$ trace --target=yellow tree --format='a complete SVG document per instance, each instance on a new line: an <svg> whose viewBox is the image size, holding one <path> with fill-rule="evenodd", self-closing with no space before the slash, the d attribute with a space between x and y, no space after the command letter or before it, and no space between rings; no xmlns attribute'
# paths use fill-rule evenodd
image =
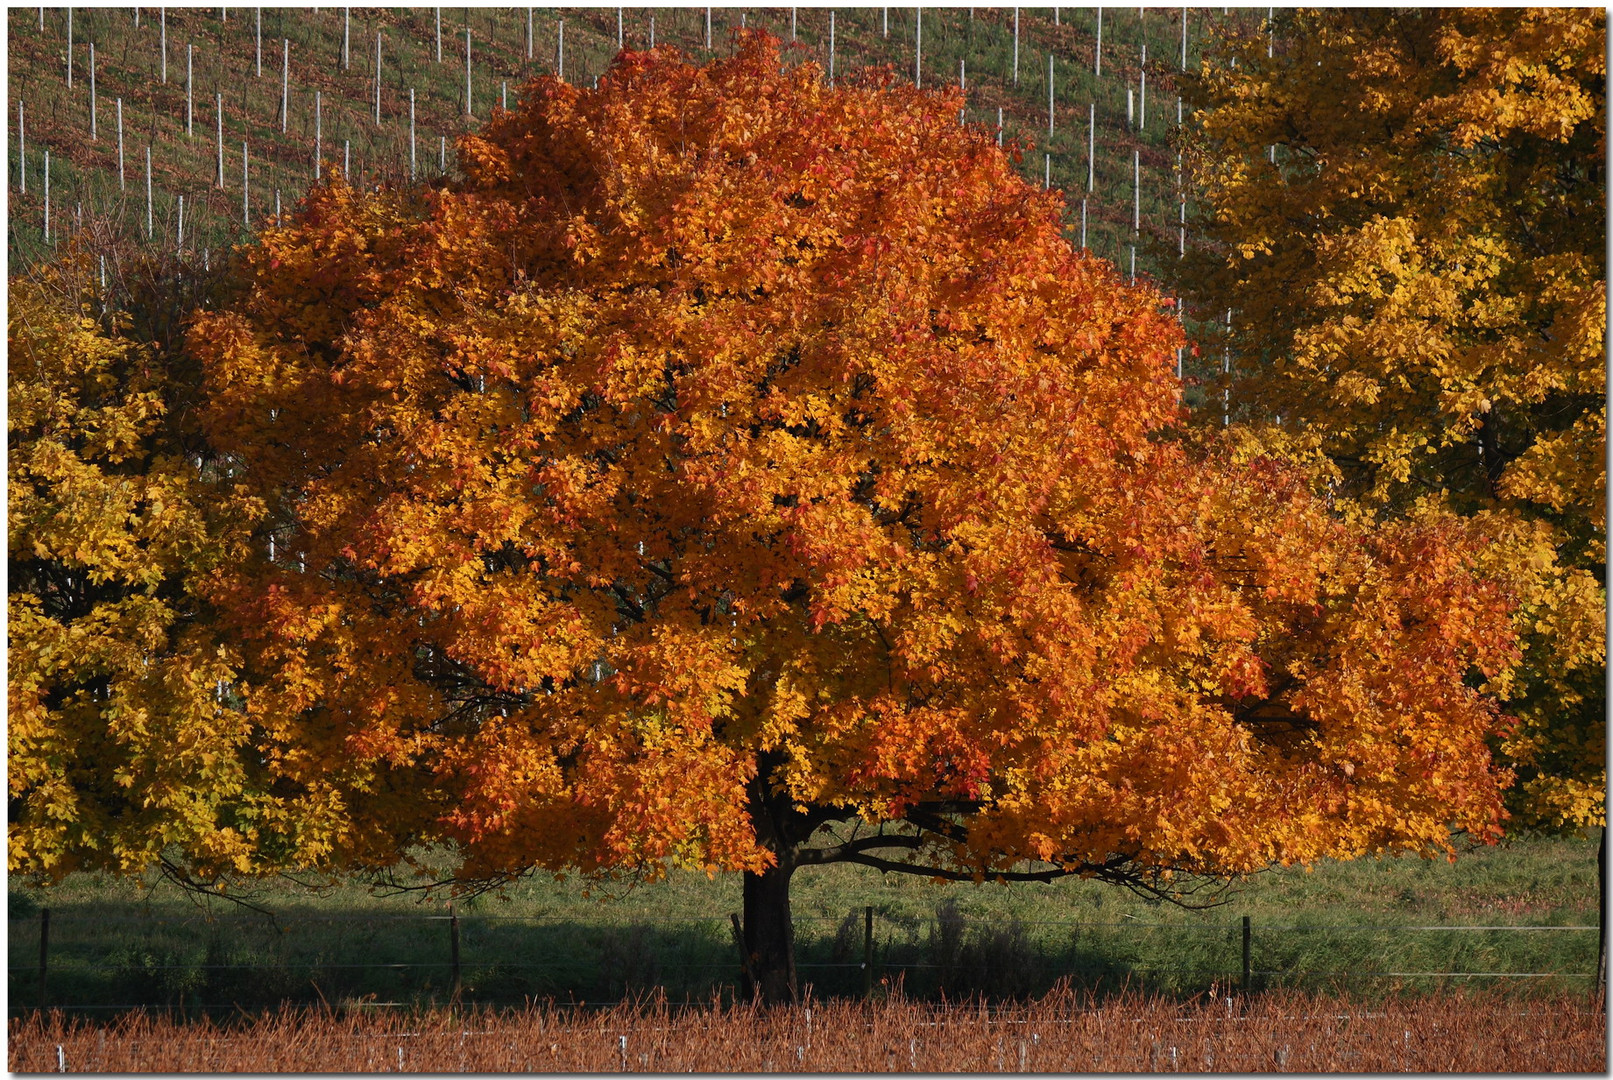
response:
<svg viewBox="0 0 1613 1080"><path fill-rule="evenodd" d="M156 868L183 884L309 859L316 817L271 794L256 738L231 689L237 659L215 633L208 608L192 587L222 561L241 557L253 506L203 477L215 467L208 454L184 443L187 427L174 415L195 399L195 384L163 349L135 340L123 314L98 315L99 301L87 284L87 259L77 254L9 284L8 383L8 772L10 803L8 868L48 882L78 868L134 874Z"/></svg>
<svg viewBox="0 0 1613 1080"><path fill-rule="evenodd" d="M242 640L248 713L274 745L286 790L328 791L347 823L334 845L353 863L381 865L418 840L448 840L462 853L461 884L488 884L537 868L658 874L673 864L744 873L744 936L754 988L770 1001L795 994L789 884L797 868L839 861L928 876L1044 881L1073 873L1170 893L1175 873L1234 874L1281 862L1386 850L1447 851L1452 828L1496 836L1506 780L1488 752L1515 652L1509 587L1480 571L1484 529L1439 511L1370 531L1337 518L1290 465L1184 439L1173 357L1181 335L1155 291L1131 287L1062 237L1059 197L1027 185L988 133L958 125L959 99L878 80L826 87L812 65L781 70L776 41L749 34L735 57L700 69L668 49L623 54L592 92L544 78L460 148L465 180L428 189L357 191L335 176L245 252L241 294L197 319L190 340L206 365L209 434L266 512L252 557L220 566L209 590Z"/></svg>
<svg viewBox="0 0 1613 1080"><path fill-rule="evenodd" d="M1228 40L1187 91L1196 112L1187 142L1199 202L1198 245L1179 265L1180 290L1217 322L1232 314L1230 337L1214 348L1232 362L1219 384L1253 444L1319 454L1341 498L1363 513L1392 516L1431 499L1521 542L1518 624L1529 656L1511 705L1523 721L1503 745L1521 777L1512 808L1530 823L1570 828L1603 823L1605 722L1605 13L1600 9L1340 9L1286 12L1272 31Z"/></svg>

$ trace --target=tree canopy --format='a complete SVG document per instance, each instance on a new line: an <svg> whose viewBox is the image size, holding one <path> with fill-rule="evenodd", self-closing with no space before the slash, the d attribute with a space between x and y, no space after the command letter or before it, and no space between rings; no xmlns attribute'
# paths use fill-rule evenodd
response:
<svg viewBox="0 0 1613 1080"><path fill-rule="evenodd" d="M793 994L786 888L796 866L839 860L928 874L1042 879L1075 872L1168 889L1172 872L1237 873L1269 864L1390 849L1447 850L1452 828L1496 836L1503 783L1485 742L1504 724L1494 700L1517 656L1508 588L1481 572L1484 528L1433 509L1372 530L1338 517L1296 467L1185 435L1173 361L1181 332L1158 294L1075 252L1061 232L1058 195L1027 186L988 133L959 125L957 98L875 79L827 88L814 66L781 67L776 41L751 33L736 56L701 69L667 49L625 53L593 92L544 78L460 147L465 180L424 189L357 191L336 174L246 252L238 299L198 317L189 341L206 366L209 434L264 515L252 556L218 566L208 588L244 650L240 690L278 785L313 793L346 857L382 864L419 839L451 840L464 853L463 879L493 881L534 868L660 873L669 863L746 872L746 939L768 997Z"/></svg>
<svg viewBox="0 0 1613 1080"><path fill-rule="evenodd" d="M1426 501L1483 519L1522 544L1510 554L1519 604L1515 618L1529 653L1510 706L1522 720L1503 745L1522 775L1513 809L1534 823L1577 826L1603 822L1605 722L1605 13L1598 9L1334 9L1283 13L1272 34L1230 39L1188 88L1195 119L1187 143L1202 242L1179 264L1178 284L1199 310L1233 314L1227 396L1253 445L1321 455L1341 502L1369 515L1401 514Z"/></svg>

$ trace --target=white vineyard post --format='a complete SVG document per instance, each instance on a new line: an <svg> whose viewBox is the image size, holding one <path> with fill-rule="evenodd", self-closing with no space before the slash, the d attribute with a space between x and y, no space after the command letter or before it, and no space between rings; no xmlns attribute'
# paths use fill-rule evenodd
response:
<svg viewBox="0 0 1613 1080"><path fill-rule="evenodd" d="M50 243L50 152L48 148L44 151L44 183L43 194L44 198L43 213L44 242Z"/></svg>
<svg viewBox="0 0 1613 1080"><path fill-rule="evenodd" d="M22 100L19 96L18 103L19 159L19 180L21 193L26 195L26 150L24 104Z"/></svg>
<svg viewBox="0 0 1613 1080"><path fill-rule="evenodd" d="M507 80L501 80L501 95L500 104L501 110L507 112Z"/></svg>
<svg viewBox="0 0 1613 1080"><path fill-rule="evenodd" d="M1140 150L1134 148L1134 210L1133 231L1136 236L1140 231Z"/></svg>
<svg viewBox="0 0 1613 1080"><path fill-rule="evenodd" d="M1099 6L1096 13L1096 31L1094 53L1094 77L1101 76L1101 56L1102 40L1103 8Z"/></svg>
<svg viewBox="0 0 1613 1080"><path fill-rule="evenodd" d="M410 92L410 179L413 183L416 178L416 137L415 114L415 88L411 87Z"/></svg>
<svg viewBox="0 0 1613 1080"><path fill-rule="evenodd" d="M96 71L95 54L95 45L93 41L89 43L89 62L91 109L91 136L93 141L98 141L97 112Z"/></svg>
<svg viewBox="0 0 1613 1080"><path fill-rule="evenodd" d="M1141 131L1146 125L1146 68L1147 58L1146 43L1143 43L1141 49L1141 64L1139 78L1139 121L1138 126Z"/></svg>
<svg viewBox="0 0 1613 1080"><path fill-rule="evenodd" d="M322 176L322 167L321 163L322 151L322 92L316 89L315 95L316 131L315 176L316 183Z"/></svg>
<svg viewBox="0 0 1613 1080"><path fill-rule="evenodd" d="M1083 197L1081 201L1081 247L1083 252L1087 251L1087 198Z"/></svg>
<svg viewBox="0 0 1613 1080"><path fill-rule="evenodd" d="M282 133L288 131L289 109L289 39L283 39L282 92L282 107L281 111Z"/></svg>
<svg viewBox="0 0 1613 1080"><path fill-rule="evenodd" d="M712 24L711 7L705 8L705 49L711 50L712 28Z"/></svg>
<svg viewBox="0 0 1613 1080"><path fill-rule="evenodd" d="M242 170L243 186L242 190L243 202L243 226L249 225L249 172L248 143L243 139L242 148Z"/></svg>
<svg viewBox="0 0 1613 1080"><path fill-rule="evenodd" d="M526 59L529 63L533 57L533 9L529 6L526 10Z"/></svg>
<svg viewBox="0 0 1613 1080"><path fill-rule="evenodd" d="M797 8L791 7L791 40L795 41L797 37Z"/></svg>
<svg viewBox="0 0 1613 1080"><path fill-rule="evenodd" d="M377 127L380 123L382 64L382 32L378 29L376 33L375 66L375 88L374 121Z"/></svg>
<svg viewBox="0 0 1613 1080"><path fill-rule="evenodd" d="M278 186L274 190L274 216L277 222L281 215L281 209L280 192Z"/></svg>
<svg viewBox="0 0 1613 1080"><path fill-rule="evenodd" d="M471 28L467 25L465 31L465 113L467 117L473 116L472 109L471 41Z"/></svg>
<svg viewBox="0 0 1613 1080"><path fill-rule="evenodd" d="M1177 172L1179 195L1179 258L1185 256L1185 220L1186 198L1185 177L1183 165L1183 154L1179 149L1177 164ZM1178 127L1182 127L1183 119L1183 100L1179 94L1178 99Z"/></svg>
<svg viewBox="0 0 1613 1080"><path fill-rule="evenodd" d="M960 57L959 66L959 82L960 94L966 94L965 60ZM966 121L966 106L960 106L959 117L960 126L964 125Z"/></svg>
<svg viewBox="0 0 1613 1080"><path fill-rule="evenodd" d="M653 51L656 41L656 32L655 17L652 13L649 17L649 46Z"/></svg>
<svg viewBox="0 0 1613 1080"><path fill-rule="evenodd" d="M1134 207L1133 234L1130 252L1130 282L1135 283L1136 242L1140 234L1140 151L1134 148Z"/></svg>
<svg viewBox="0 0 1613 1080"><path fill-rule="evenodd" d="M1016 87L1019 83L1019 66L1020 30L1019 7L1014 7L1013 12L1013 57L1012 66L1013 82Z"/></svg>
<svg viewBox="0 0 1613 1080"><path fill-rule="evenodd" d="M1055 26L1061 25L1060 20L1060 8L1056 5L1054 8Z"/></svg>
<svg viewBox="0 0 1613 1080"><path fill-rule="evenodd" d="M217 161L218 165L217 176L218 185L221 190L225 187L224 174L224 151L222 139L222 92L216 92L215 110L216 118Z"/></svg>
<svg viewBox="0 0 1613 1080"><path fill-rule="evenodd" d="M160 46L161 80L162 84L167 85L166 23L165 8L160 8Z"/></svg>
<svg viewBox="0 0 1613 1080"><path fill-rule="evenodd" d="M350 140L344 139L343 178L349 183L351 183L350 154Z"/></svg>
<svg viewBox="0 0 1613 1080"><path fill-rule="evenodd" d="M1055 129L1055 55L1050 51L1048 58L1048 130L1049 136L1053 136Z"/></svg>
<svg viewBox="0 0 1613 1080"><path fill-rule="evenodd" d="M921 88L922 27L922 8L915 8L915 88Z"/></svg>
<svg viewBox="0 0 1613 1080"><path fill-rule="evenodd" d="M829 26L829 84L832 89L834 85L835 77L835 14L832 8L829 14L830 21Z"/></svg>
<svg viewBox="0 0 1613 1080"><path fill-rule="evenodd" d="M446 174L446 140L445 136L439 136L439 172L442 176Z"/></svg>
<svg viewBox="0 0 1613 1080"><path fill-rule="evenodd" d="M255 9L255 77L261 78L262 59L261 40L261 6Z"/></svg>
<svg viewBox="0 0 1613 1080"><path fill-rule="evenodd" d="M148 241L154 237L152 180L151 153L151 148L149 144L145 149L146 197L146 220Z"/></svg>
<svg viewBox="0 0 1613 1080"><path fill-rule="evenodd" d="M1180 68L1184 74L1187 70L1188 13L1188 9L1183 6L1181 22L1181 45Z"/></svg>
<svg viewBox="0 0 1613 1080"><path fill-rule="evenodd" d="M1223 375L1225 380L1223 388L1223 426L1229 426L1230 386L1230 336L1232 332L1232 311L1229 307L1226 312L1226 326L1227 342L1224 348L1223 357Z"/></svg>
<svg viewBox="0 0 1613 1080"><path fill-rule="evenodd" d="M1274 8L1268 8L1268 49L1267 54L1269 60L1274 57ZM1275 166L1275 144L1270 144L1268 152L1270 162ZM91 52L93 64L93 45ZM93 72L92 74L92 87L93 85Z"/></svg>
<svg viewBox="0 0 1613 1080"><path fill-rule="evenodd" d="M888 14L888 7L882 7L883 37L887 40L889 35Z"/></svg>
<svg viewBox="0 0 1613 1080"><path fill-rule="evenodd" d="M186 94L187 138L193 137L193 95L192 91L193 47L192 43L187 43L186 52Z"/></svg>
<svg viewBox="0 0 1613 1080"><path fill-rule="evenodd" d="M1089 104L1089 135L1088 172L1086 189L1090 193L1094 188L1095 166L1095 102Z"/></svg>
<svg viewBox="0 0 1613 1080"><path fill-rule="evenodd" d="M1050 165L1051 157L1050 152L1044 152L1044 190L1050 189Z"/></svg>
<svg viewBox="0 0 1613 1080"><path fill-rule="evenodd" d="M618 38L617 45L619 52L623 47L624 41L623 8L619 6L617 10L617 22Z"/></svg>
<svg viewBox="0 0 1613 1080"><path fill-rule="evenodd" d="M564 19L559 19L557 25L557 76L563 83L565 79L564 68Z"/></svg>
<svg viewBox="0 0 1613 1080"><path fill-rule="evenodd" d="M66 55L66 85L71 90L73 83L72 61L73 57L73 8L69 6L66 10L66 40L67 44Z"/></svg>
<svg viewBox="0 0 1613 1080"><path fill-rule="evenodd" d="M1129 86L1126 91L1127 95L1127 124L1129 130L1135 128L1135 90Z"/></svg>
<svg viewBox="0 0 1613 1080"><path fill-rule="evenodd" d="M1004 139L1004 119L1003 108L999 106L998 109L996 136L997 146L1002 147Z"/></svg>
<svg viewBox="0 0 1613 1080"><path fill-rule="evenodd" d="M178 215L176 232L175 249L176 254L182 251L183 241L184 207L184 196L182 194L178 196Z"/></svg>
<svg viewBox="0 0 1613 1080"><path fill-rule="evenodd" d="M44 11L44 6L38 6L38 27L41 34L45 30Z"/></svg>
<svg viewBox="0 0 1613 1080"><path fill-rule="evenodd" d="M435 8L435 58L437 63L441 63L442 59L441 28L441 7Z"/></svg>

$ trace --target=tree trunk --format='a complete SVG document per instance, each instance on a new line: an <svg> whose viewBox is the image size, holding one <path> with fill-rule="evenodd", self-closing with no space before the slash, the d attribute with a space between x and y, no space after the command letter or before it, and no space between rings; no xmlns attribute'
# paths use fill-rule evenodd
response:
<svg viewBox="0 0 1613 1080"><path fill-rule="evenodd" d="M748 785L748 809L759 843L775 855L775 864L759 874L746 872L743 877L743 946L746 956L747 990L765 1004L789 1004L797 1000L793 926L789 897L790 879L796 867L796 847L811 831L787 795L774 790L773 773L784 764L779 755L764 753L758 756L756 774Z"/></svg>
<svg viewBox="0 0 1613 1080"><path fill-rule="evenodd" d="M743 915L744 947L747 953L754 992L764 1004L787 1004L797 1001L797 984L794 957L794 938L789 895L790 879L794 868L787 851L780 854L779 863L761 874L745 873L743 877Z"/></svg>

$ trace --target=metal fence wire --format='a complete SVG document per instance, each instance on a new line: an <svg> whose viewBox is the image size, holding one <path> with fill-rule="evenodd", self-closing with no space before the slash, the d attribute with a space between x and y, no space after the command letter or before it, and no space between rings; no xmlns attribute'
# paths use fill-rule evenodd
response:
<svg viewBox="0 0 1613 1080"><path fill-rule="evenodd" d="M201 1012L265 1008L286 1004L410 1007L445 1002L509 1005L545 1000L607 1003L659 992L674 1000L732 1000L742 967L731 915L585 921L559 916L478 914L103 914L89 909L46 909L10 920L9 1005L10 1014L52 1008L98 1014L146 1008ZM1376 992L1477 985L1516 988L1586 986L1595 978L1598 939L1595 925L1256 924L1251 918L1219 923L991 919L968 917L944 905L929 919L865 908L836 917L796 918L798 981L822 997L876 996L894 991L921 997L1021 998L1044 992L1062 981L1098 991L1130 989L1180 993L1284 986Z"/></svg>

